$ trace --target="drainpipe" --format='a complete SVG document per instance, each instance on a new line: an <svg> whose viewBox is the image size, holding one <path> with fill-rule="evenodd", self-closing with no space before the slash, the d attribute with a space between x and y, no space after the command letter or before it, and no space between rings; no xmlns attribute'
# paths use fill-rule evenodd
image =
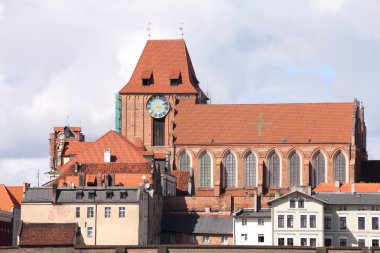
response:
<svg viewBox="0 0 380 253"><path fill-rule="evenodd" d="M97 210L97 206L98 206L95 202L95 245L97 245L97 228L98 230L97 221L97 217L98 215Z"/></svg>

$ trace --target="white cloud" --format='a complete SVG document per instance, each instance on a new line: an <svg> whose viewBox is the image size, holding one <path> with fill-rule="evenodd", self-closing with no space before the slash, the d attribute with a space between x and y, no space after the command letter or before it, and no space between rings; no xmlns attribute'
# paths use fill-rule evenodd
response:
<svg viewBox="0 0 380 253"><path fill-rule="evenodd" d="M184 21L184 35L201 87L210 92L214 103L251 103L351 101L356 97L364 102L368 129L368 146L371 158L380 158L380 149L375 145L380 137L380 123L378 101L380 75L378 71L380 64L380 20L378 16L380 5L377 1L367 0L366 4L356 1L301 0L287 1L192 1L186 2L170 0L162 1L91 1L87 2L67 1L58 5L53 1L31 1L0 1L0 38L0 42L0 160L23 164L35 161L42 168L43 159L48 153L48 135L54 125L65 125L68 113L70 125L81 125L88 140L93 140L114 127L114 95L128 82L147 39L147 23L152 22L152 39L180 38L179 24ZM0 170L4 175L0 181L12 182L14 173L3 166ZM19 174L30 173L29 169L20 168ZM328 79L326 72L333 73ZM290 71L285 66L290 66L294 69ZM49 165L45 159L45 169Z"/></svg>

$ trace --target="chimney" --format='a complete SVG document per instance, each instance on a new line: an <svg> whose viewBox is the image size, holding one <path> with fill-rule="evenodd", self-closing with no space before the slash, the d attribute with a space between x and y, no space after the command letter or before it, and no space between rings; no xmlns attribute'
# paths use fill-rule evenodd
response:
<svg viewBox="0 0 380 253"><path fill-rule="evenodd" d="M353 181L353 183L351 183L351 193L355 193L356 191L356 185Z"/></svg>
<svg viewBox="0 0 380 253"><path fill-rule="evenodd" d="M307 189L307 193L310 197L312 192L311 190L311 186L308 186Z"/></svg>
<svg viewBox="0 0 380 253"><path fill-rule="evenodd" d="M53 184L52 191L52 203L55 204L56 204L57 196L57 186L58 188L57 184Z"/></svg>
<svg viewBox="0 0 380 253"><path fill-rule="evenodd" d="M74 165L74 173L78 173L78 172L80 168L80 164L77 162L75 162Z"/></svg>
<svg viewBox="0 0 380 253"><path fill-rule="evenodd" d="M107 163L111 162L111 155L110 148L105 148L104 151L104 162Z"/></svg>
<svg viewBox="0 0 380 253"><path fill-rule="evenodd" d="M275 197L276 199L280 197L280 191L281 190L277 189L275 191Z"/></svg>
<svg viewBox="0 0 380 253"><path fill-rule="evenodd" d="M99 172L96 177L97 185L98 186L102 186L102 174Z"/></svg>
<svg viewBox="0 0 380 253"><path fill-rule="evenodd" d="M335 184L335 188L338 189L340 188L340 181L338 180L339 181L334 181Z"/></svg>
<svg viewBox="0 0 380 253"><path fill-rule="evenodd" d="M211 212L211 208L206 206L205 209L205 213L210 213Z"/></svg>

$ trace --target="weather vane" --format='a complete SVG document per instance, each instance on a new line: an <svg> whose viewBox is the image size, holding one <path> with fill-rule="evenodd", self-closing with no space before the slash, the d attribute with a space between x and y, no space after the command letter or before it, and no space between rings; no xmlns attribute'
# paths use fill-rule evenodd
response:
<svg viewBox="0 0 380 253"><path fill-rule="evenodd" d="M181 27L180 25L179 29L181 32L181 36L183 40L184 31L183 24L183 23L184 22L181 22Z"/></svg>
<svg viewBox="0 0 380 253"><path fill-rule="evenodd" d="M148 33L148 40L150 40L151 34L151 24L149 21L147 29Z"/></svg>

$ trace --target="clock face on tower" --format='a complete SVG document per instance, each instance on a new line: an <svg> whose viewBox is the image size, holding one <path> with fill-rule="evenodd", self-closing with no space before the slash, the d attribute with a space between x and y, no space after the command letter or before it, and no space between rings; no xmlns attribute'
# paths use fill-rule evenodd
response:
<svg viewBox="0 0 380 253"><path fill-rule="evenodd" d="M168 112L170 108L170 104L167 99L167 98L161 95L157 95L149 98L146 105L147 110L150 116L154 118L163 118Z"/></svg>

